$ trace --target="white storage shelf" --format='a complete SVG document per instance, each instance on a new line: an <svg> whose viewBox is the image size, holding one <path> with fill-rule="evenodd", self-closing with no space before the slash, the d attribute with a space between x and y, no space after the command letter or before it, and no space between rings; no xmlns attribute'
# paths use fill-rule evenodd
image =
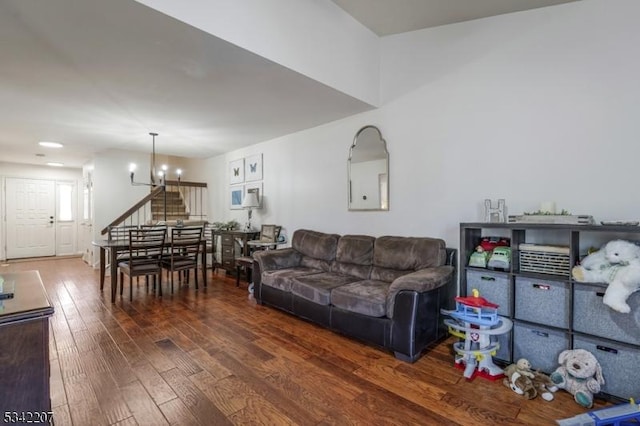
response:
<svg viewBox="0 0 640 426"><path fill-rule="evenodd" d="M637 358L640 354L640 292L633 294L628 301L633 311L628 314L617 313L601 302L607 284L575 282L571 277L570 270L580 257L581 247L590 245L595 236L604 242L620 238L640 242L640 226L501 223L460 223L460 265L467 265L470 257L482 237L493 236L510 237L512 254L510 271L500 271L466 266L460 274L460 290L463 296L469 294L476 287L486 299L499 305L499 314L514 321L514 330L500 338L502 348L494 358L507 364L523 357L528 358L534 367L550 374L558 366L557 359L562 350L574 348L587 348L599 359L607 385L600 396L627 399L631 396L640 397L640 381L637 375L621 373L637 370ZM563 248L557 248L547 266L544 260L548 253L540 253L531 243L558 246L558 238ZM546 242L537 240L552 234L555 241Z"/></svg>

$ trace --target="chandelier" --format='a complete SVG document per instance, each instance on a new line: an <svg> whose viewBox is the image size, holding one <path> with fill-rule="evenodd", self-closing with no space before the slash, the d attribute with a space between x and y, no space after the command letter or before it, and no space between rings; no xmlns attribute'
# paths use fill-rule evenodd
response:
<svg viewBox="0 0 640 426"><path fill-rule="evenodd" d="M150 182L135 182L135 175L136 163L130 163L129 169L131 185L136 186L166 187L166 178L168 169L168 165L162 165L160 171L156 172L155 143L155 139L158 134L159 133L151 132L148 134L152 136L152 158L150 174ZM178 184L180 184L182 170L177 168L176 172ZM158 182L156 182L156 175L158 178Z"/></svg>

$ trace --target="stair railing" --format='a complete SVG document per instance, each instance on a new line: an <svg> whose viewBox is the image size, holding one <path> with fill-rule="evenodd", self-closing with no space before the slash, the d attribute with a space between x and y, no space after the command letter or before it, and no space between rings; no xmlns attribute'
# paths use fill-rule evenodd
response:
<svg viewBox="0 0 640 426"><path fill-rule="evenodd" d="M132 206L101 230L102 235L107 234L109 228L113 226L130 225L137 225L155 223L162 221L166 223L171 222L166 218L174 216L179 212L167 210L167 193L172 192L178 192L185 205L189 220L194 219L200 221L207 221L206 209L207 203L207 184L205 183L167 180L165 185L153 187L150 193ZM158 197L162 197L162 219L155 218L152 205L152 201Z"/></svg>

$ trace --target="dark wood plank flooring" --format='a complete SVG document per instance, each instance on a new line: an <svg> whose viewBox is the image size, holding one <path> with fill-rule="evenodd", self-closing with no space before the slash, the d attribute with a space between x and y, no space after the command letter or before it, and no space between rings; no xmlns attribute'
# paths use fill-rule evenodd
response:
<svg viewBox="0 0 640 426"><path fill-rule="evenodd" d="M402 363L388 353L341 336L268 307L260 306L248 295L245 282L236 289L235 279L209 272L209 285L206 289L183 286L172 296L165 282L164 297L158 298L147 292L144 280L133 288L133 303L119 297L115 304L110 303L108 289L100 293L98 273L77 258L11 262L0 266L0 272L39 270L55 310L51 323L51 397L56 425L222 425L226 424L371 425L552 425L556 420L583 412L568 393L559 390L554 401L526 400L502 385L479 378L469 382L452 365L451 338L440 344L414 364Z"/></svg>

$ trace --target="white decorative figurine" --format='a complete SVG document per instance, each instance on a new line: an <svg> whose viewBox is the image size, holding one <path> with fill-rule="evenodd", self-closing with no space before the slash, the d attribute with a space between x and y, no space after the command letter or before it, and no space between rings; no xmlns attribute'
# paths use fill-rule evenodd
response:
<svg viewBox="0 0 640 426"><path fill-rule="evenodd" d="M583 259L580 266L575 266L572 270L573 278L581 282L599 282L608 283L603 300L604 304L621 313L630 313L630 306L625 302L632 293L640 289L640 247L631 242L622 240L614 240L607 243L602 249L589 255Z"/></svg>

